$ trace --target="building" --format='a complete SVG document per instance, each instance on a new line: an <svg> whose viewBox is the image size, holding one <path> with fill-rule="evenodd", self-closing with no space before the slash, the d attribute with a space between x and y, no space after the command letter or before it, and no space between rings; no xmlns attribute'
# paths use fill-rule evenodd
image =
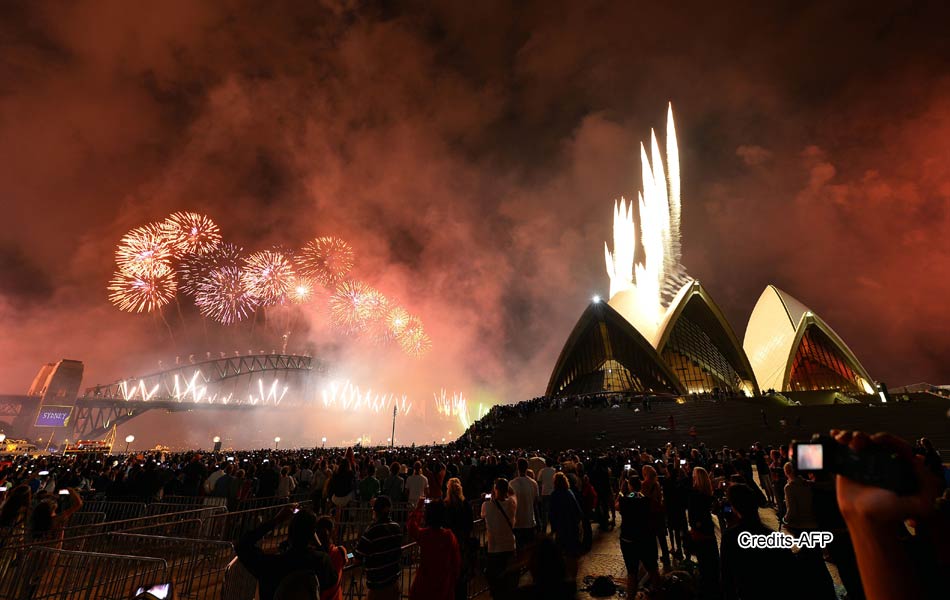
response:
<svg viewBox="0 0 950 600"><path fill-rule="evenodd" d="M664 361L678 378L688 393L708 393L716 391L753 396L760 394L753 370L736 335L721 311L700 282L693 280L684 285L672 301L664 320L661 324L654 345Z"/></svg>
<svg viewBox="0 0 950 600"><path fill-rule="evenodd" d="M759 385L762 390L791 391L837 390L845 393L860 394L871 394L875 391L870 376L846 344L825 321L799 301L773 285L769 285L763 292L753 310L746 329L743 345Z"/></svg>
<svg viewBox="0 0 950 600"><path fill-rule="evenodd" d="M550 378L546 394L552 396L581 395L602 392L624 392L670 394L684 394L684 388L650 343L623 317L606 302L594 301L587 307L567 339Z"/></svg>

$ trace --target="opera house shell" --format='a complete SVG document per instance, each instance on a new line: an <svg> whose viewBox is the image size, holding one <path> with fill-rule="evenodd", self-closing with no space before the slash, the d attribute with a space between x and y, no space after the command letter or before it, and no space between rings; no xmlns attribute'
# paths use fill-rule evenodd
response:
<svg viewBox="0 0 950 600"><path fill-rule="evenodd" d="M783 391L839 390L846 393L865 394L875 393L870 376L846 344L825 321L799 301L773 285L769 285L763 292L754 308L746 330L743 345L761 389Z"/></svg>
<svg viewBox="0 0 950 600"><path fill-rule="evenodd" d="M719 391L755 396L759 393L754 372L738 339L722 312L698 281L691 281L684 286L673 300L658 333L654 345L664 361L671 369L688 393L705 393Z"/></svg>
<svg viewBox="0 0 950 600"><path fill-rule="evenodd" d="M548 396L582 395L603 392L621 392L683 394L685 390L648 341L622 316L605 302L596 301L591 303L582 315L568 338L552 373L546 392Z"/></svg>

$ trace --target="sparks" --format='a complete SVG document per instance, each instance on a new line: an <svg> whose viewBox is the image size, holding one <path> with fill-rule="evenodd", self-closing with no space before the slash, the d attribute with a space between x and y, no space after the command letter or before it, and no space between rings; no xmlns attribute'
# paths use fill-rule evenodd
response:
<svg viewBox="0 0 950 600"><path fill-rule="evenodd" d="M355 256L353 248L346 242L340 238L329 236L314 238L304 246L296 260L299 270L304 275L312 277L321 284L327 287L333 287L343 280L353 267Z"/></svg>
<svg viewBox="0 0 950 600"><path fill-rule="evenodd" d="M255 252L245 259L242 279L245 289L252 295L257 298L262 305L273 305L282 302L287 295L292 292L295 279L295 274L293 266L289 258L284 254L269 250Z"/></svg>
<svg viewBox="0 0 950 600"><path fill-rule="evenodd" d="M130 230L120 241L116 249L115 258L119 270L129 276L147 279L164 277L172 271L171 262L172 250L159 224L150 224Z"/></svg>
<svg viewBox="0 0 950 600"><path fill-rule="evenodd" d="M244 286L241 270L231 265L214 269L198 284L195 296L195 303L202 315L224 324L232 324L243 320L253 313L258 304L257 298L248 292Z"/></svg>
<svg viewBox="0 0 950 600"><path fill-rule="evenodd" d="M193 212L175 212L167 218L161 225L162 230L174 251L175 255L179 257L191 254L205 254L211 251L221 243L223 237L217 224L207 216Z"/></svg>
<svg viewBox="0 0 950 600"><path fill-rule="evenodd" d="M655 132L651 131L650 154L642 143L640 149L642 190L638 195L637 205L640 224L640 241L644 254L642 263L634 261L637 242L633 213L633 204L622 198L614 205L613 253L605 246L606 269L610 280L610 303L625 306L624 314L648 340L653 340L672 298L689 278L681 264L680 220L681 210L680 185L680 167L671 105L668 110L667 129L666 170Z"/></svg>
<svg viewBox="0 0 950 600"><path fill-rule="evenodd" d="M175 297L177 283L173 272L169 271L160 276L146 277L140 277L120 271L115 273L108 287L110 301L122 311L138 313L155 311L169 303Z"/></svg>

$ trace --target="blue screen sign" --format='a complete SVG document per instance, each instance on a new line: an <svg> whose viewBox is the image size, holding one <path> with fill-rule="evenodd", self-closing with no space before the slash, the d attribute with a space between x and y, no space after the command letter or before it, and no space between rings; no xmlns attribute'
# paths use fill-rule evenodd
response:
<svg viewBox="0 0 950 600"><path fill-rule="evenodd" d="M39 412L35 424L36 427L65 427L68 423L69 419L71 415L72 407L68 406L43 406Z"/></svg>

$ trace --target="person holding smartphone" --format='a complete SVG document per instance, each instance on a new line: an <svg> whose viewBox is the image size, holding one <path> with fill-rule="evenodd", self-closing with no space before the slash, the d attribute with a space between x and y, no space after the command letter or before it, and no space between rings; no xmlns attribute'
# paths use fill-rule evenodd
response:
<svg viewBox="0 0 950 600"><path fill-rule="evenodd" d="M239 542L237 550L238 558L247 570L258 580L260 600L272 600L283 579L302 571L309 571L316 575L320 589L329 589L338 582L338 574L334 571L330 558L319 544L316 534L317 517L313 512L305 508L295 511L298 507L294 504L288 504L283 507L274 519L265 522L255 529L243 535ZM278 553L267 553L259 548L258 543L274 529L288 521L288 546Z"/></svg>
<svg viewBox="0 0 950 600"><path fill-rule="evenodd" d="M33 511L30 526L30 535L33 540L42 540L61 539L63 535L63 530L71 516L82 508L83 502L81 497L73 488L65 490L69 499L67 507L62 512L58 511L56 500L48 499L39 502Z"/></svg>

